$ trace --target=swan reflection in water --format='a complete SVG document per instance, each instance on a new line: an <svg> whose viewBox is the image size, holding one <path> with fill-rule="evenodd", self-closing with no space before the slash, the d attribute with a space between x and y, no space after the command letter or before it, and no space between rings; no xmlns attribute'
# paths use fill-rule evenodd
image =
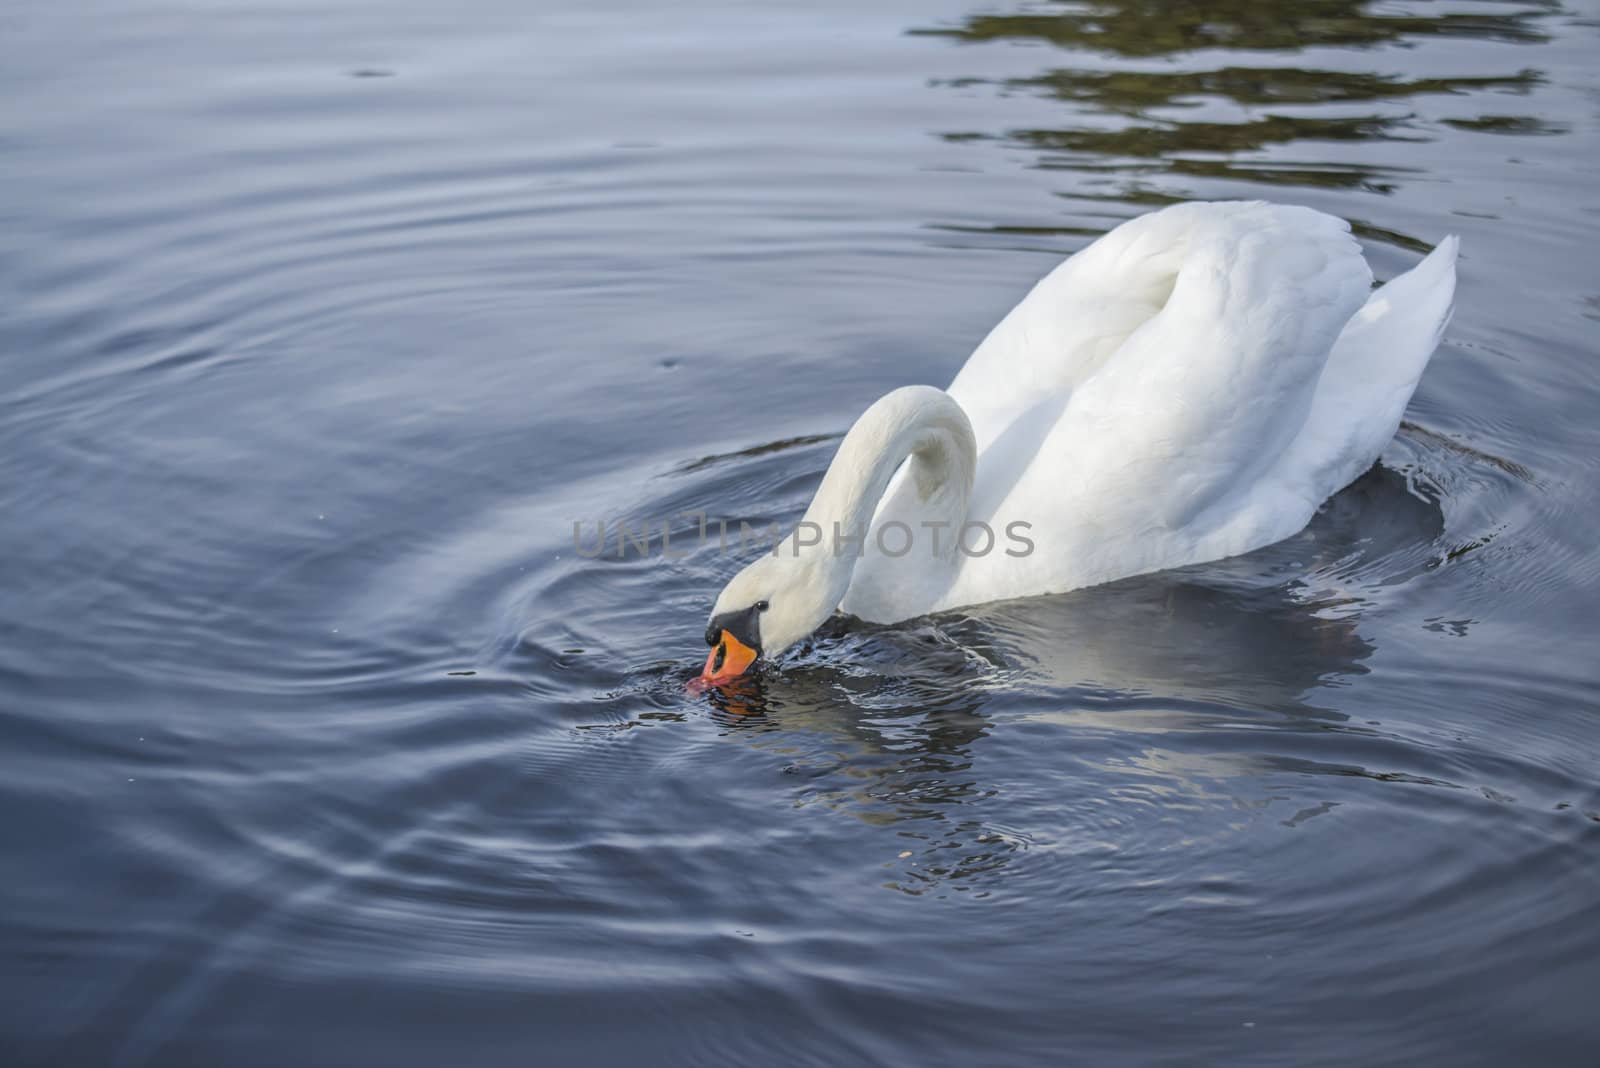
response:
<svg viewBox="0 0 1600 1068"><path fill-rule="evenodd" d="M1360 633L1361 610L1387 586L1412 576L1435 560L1444 520L1437 504L1396 471L1379 466L1328 502L1302 535L1247 556L1059 595L1006 602L885 627L837 616L787 663L706 695L724 736L776 754L798 781L796 805L825 807L899 832L911 855L886 885L912 894L938 889L986 891L997 873L1034 843L1030 833L1005 824L1012 807L986 804L1007 789L985 778L984 753L1016 724L1057 729L1056 739L1040 743L1038 761L1069 751L1072 766L1059 768L1060 812L1084 814L1135 782L1154 783L1162 792L1234 803L1216 793L1218 783L1278 771L1363 776L1364 769L1305 756L1307 736L1328 730L1365 733L1321 696L1363 673L1375 646ZM1253 735L1248 746L1235 745L1231 731L1242 728Z"/></svg>

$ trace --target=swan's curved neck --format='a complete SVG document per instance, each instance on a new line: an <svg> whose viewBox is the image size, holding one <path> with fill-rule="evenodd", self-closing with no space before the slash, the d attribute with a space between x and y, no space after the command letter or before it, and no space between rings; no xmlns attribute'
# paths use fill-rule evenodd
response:
<svg viewBox="0 0 1600 1068"><path fill-rule="evenodd" d="M944 391L928 386L910 386L892 391L873 404L854 424L842 442L803 519L802 528L821 535L821 543L796 553L811 553L833 608L845 597L860 551L874 552L871 530L875 512L882 521L893 519L908 525L912 548L906 559L920 558L919 570L937 570L955 559L955 536L966 519L976 466L976 443L969 419L959 405ZM884 531L892 554L907 542L905 533ZM906 472L890 490L896 471L909 459ZM942 533L935 540L930 531L934 526ZM931 551L936 540L940 551Z"/></svg>

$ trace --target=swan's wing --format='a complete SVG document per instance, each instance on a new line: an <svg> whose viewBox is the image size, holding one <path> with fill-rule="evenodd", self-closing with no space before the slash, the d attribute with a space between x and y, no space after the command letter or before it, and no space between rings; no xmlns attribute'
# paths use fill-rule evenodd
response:
<svg viewBox="0 0 1600 1068"><path fill-rule="evenodd" d="M989 515L1040 507L1043 500L1080 514L1059 516L1062 528L1096 527L1134 539L1163 530L1199 529L1213 521L1201 514L1239 501L1287 450L1305 425L1319 380L1339 332L1366 300L1372 276L1345 222L1305 208L1248 203L1183 205L1158 214L1175 216L1183 231L1170 297L1114 351L1077 384L1022 475L1002 471L981 457L978 492ZM1139 561L1139 568L1173 566L1171 561ZM997 484L1005 499L996 502L990 491ZM1014 469L1021 455L1006 460Z"/></svg>
<svg viewBox="0 0 1600 1068"><path fill-rule="evenodd" d="M1250 487L1274 465L1303 429L1332 346L1369 293L1371 273L1344 221L1304 208L1258 204L1226 216L1208 218L1195 227L1170 299L1160 312L1130 337L1115 361L1079 388L1060 431L1099 438L1103 444L1087 450L1130 491L1151 497L1158 521L1169 528L1181 528Z"/></svg>
<svg viewBox="0 0 1600 1068"><path fill-rule="evenodd" d="M1450 318L1453 307L1458 239L1449 235L1416 267L1378 289L1344 328L1333 349L1319 383L1304 427L1272 475L1286 490L1308 498L1314 506L1355 479L1373 463L1395 433L1418 382Z"/></svg>

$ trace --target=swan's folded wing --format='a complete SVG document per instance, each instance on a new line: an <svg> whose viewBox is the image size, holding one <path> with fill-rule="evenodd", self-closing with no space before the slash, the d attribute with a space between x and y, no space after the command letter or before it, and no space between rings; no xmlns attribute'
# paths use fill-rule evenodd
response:
<svg viewBox="0 0 1600 1068"><path fill-rule="evenodd" d="M1085 498L1102 501L1116 495L1137 502L1144 522L1171 529L1204 524L1202 514L1242 495L1268 471L1301 433L1332 346L1370 291L1371 273L1344 221L1305 208L1252 203L1195 217L1171 295L1159 313L1135 330L1114 357L1078 387L1045 449L1068 453Z"/></svg>

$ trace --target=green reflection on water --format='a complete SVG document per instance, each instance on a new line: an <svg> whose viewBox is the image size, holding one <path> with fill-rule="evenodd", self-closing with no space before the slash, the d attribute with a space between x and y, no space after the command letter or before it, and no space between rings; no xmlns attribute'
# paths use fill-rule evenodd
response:
<svg viewBox="0 0 1600 1068"><path fill-rule="evenodd" d="M975 14L953 27L914 29L913 33L946 37L965 43L1030 43L1051 45L1052 66L1036 75L998 79L958 78L938 84L962 89L985 84L1068 104L1065 121L994 131L944 131L939 136L955 142L994 142L1035 151L1038 167L1116 175L1136 189L1162 174L1211 181L1353 189L1387 194L1414 168L1357 156L1353 150L1326 146L1431 140L1454 131L1500 134L1559 134L1566 128L1516 114L1428 120L1406 103L1427 97L1526 96L1545 84L1544 74L1526 64L1521 47L1505 72L1484 72L1484 52L1475 52L1460 74L1413 76L1395 69L1395 48L1414 48L1427 39L1464 39L1520 46L1546 42L1540 21L1562 9L1539 0L1509 11L1424 13L1376 9L1371 3L1328 0L1299 3L1206 0L1196 3L1148 2L1063 3L1012 14ZM1263 52L1259 64L1195 56L1196 69L1147 69L1153 56L1176 61L1200 51ZM1323 47L1316 65L1291 66L1290 54ZM1334 63L1385 65L1392 69L1331 69ZM1301 158L1285 158L1287 145Z"/></svg>
<svg viewBox="0 0 1600 1068"><path fill-rule="evenodd" d="M915 33L953 37L964 41L1029 40L1132 57L1158 56L1202 49L1263 50L1299 50L1314 46L1369 47L1417 35L1538 44L1548 40L1537 21L1560 6L1554 3L1528 4L1531 9L1507 13L1448 12L1439 14L1381 13L1360 0L1210 0L1176 3L1166 0L1061 4L1061 11L1031 11L1007 15L981 14L970 17L960 27L919 29Z"/></svg>
<svg viewBox="0 0 1600 1068"><path fill-rule="evenodd" d="M1065 69L1007 83L1013 86L1040 89L1063 100L1087 102L1103 110L1136 114L1154 107L1199 106L1199 97L1223 98L1244 106L1378 101L1434 93L1456 93L1492 89L1525 92L1543 81L1537 71L1527 69L1505 76L1477 76L1411 79L1374 73L1287 67L1229 67L1213 70L1148 72L1123 70L1099 71Z"/></svg>

